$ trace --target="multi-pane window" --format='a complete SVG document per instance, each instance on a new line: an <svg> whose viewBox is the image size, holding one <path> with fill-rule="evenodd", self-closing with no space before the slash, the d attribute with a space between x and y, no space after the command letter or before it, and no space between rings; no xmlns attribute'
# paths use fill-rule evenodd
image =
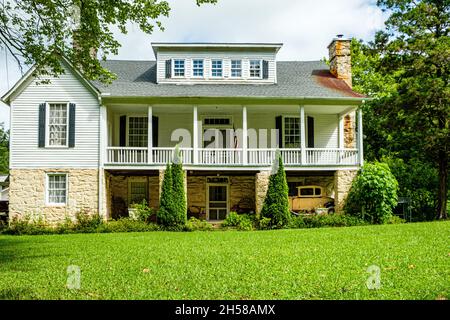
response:
<svg viewBox="0 0 450 320"><path fill-rule="evenodd" d="M242 61L240 60L231 60L231 77L241 77L242 75Z"/></svg>
<svg viewBox="0 0 450 320"><path fill-rule="evenodd" d="M285 148L300 148L300 118L298 117L287 117L285 118L284 119L284 134Z"/></svg>
<svg viewBox="0 0 450 320"><path fill-rule="evenodd" d="M146 147L148 144L148 117L129 117L128 130L128 145L131 147Z"/></svg>
<svg viewBox="0 0 450 320"><path fill-rule="evenodd" d="M222 62L222 60L212 60L211 71L212 78L213 77L222 77L223 73Z"/></svg>
<svg viewBox="0 0 450 320"><path fill-rule="evenodd" d="M130 204L137 203L141 203L143 199L147 200L147 182L143 181L133 181L129 183L129 198Z"/></svg>
<svg viewBox="0 0 450 320"><path fill-rule="evenodd" d="M67 174L48 174L47 177L48 181L47 182L47 198L49 204L66 204L67 194Z"/></svg>
<svg viewBox="0 0 450 320"><path fill-rule="evenodd" d="M250 73L250 77L256 78L260 78L261 76L261 60L250 60L250 70L249 68Z"/></svg>
<svg viewBox="0 0 450 320"><path fill-rule="evenodd" d="M193 76L196 77L203 77L204 73L204 64L202 59L194 59L193 62Z"/></svg>
<svg viewBox="0 0 450 320"><path fill-rule="evenodd" d="M52 103L48 105L48 142L48 146L67 146L68 130L68 107L67 103Z"/></svg>
<svg viewBox="0 0 450 320"><path fill-rule="evenodd" d="M185 60L181 59L174 59L174 76L179 77L184 77L185 75Z"/></svg>

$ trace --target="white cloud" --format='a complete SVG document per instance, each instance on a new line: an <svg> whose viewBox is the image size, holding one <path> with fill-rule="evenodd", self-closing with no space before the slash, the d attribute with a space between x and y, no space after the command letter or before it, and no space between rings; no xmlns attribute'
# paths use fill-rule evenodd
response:
<svg viewBox="0 0 450 320"><path fill-rule="evenodd" d="M169 18L161 19L165 28L164 32L157 30L151 35L147 35L141 32L137 26L131 26L128 34L124 35L116 32L119 41L122 45L118 56L109 58L124 59L150 60L154 58L150 42L167 41L232 42L280 42L285 43L278 56L278 60L318 60L327 56L327 45L336 34L343 34L349 37L361 38L367 40L371 39L375 31L382 28L386 16L373 4L374 0L221 0L215 5L204 5L197 7L194 0L169 0L172 9ZM4 53L0 51L0 95L4 94L8 88L6 78ZM20 78L20 73L14 65L10 56L9 81L9 87ZM0 103L0 122L4 122L9 125L9 109Z"/></svg>

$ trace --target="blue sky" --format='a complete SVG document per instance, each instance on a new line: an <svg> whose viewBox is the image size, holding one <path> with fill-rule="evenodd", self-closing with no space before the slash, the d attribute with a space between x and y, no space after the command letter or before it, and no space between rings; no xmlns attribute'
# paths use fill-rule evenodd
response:
<svg viewBox="0 0 450 320"><path fill-rule="evenodd" d="M327 46L336 33L365 40L371 40L375 32L383 27L386 16L380 9L375 6L373 0L219 0L218 5L205 5L197 7L194 0L169 0L172 9L169 18L162 19L165 32L157 30L151 35L142 34L137 26L130 26L129 33L125 35L115 32L122 46L117 56L109 58L122 59L150 60L154 58L151 46L152 41L244 42L281 42L285 44L278 54L278 60L319 60L327 55ZM4 49L0 47L0 97L21 77L20 73L11 56L6 60ZM9 108L0 102L0 120L9 128ZM8 69L5 65L8 60Z"/></svg>

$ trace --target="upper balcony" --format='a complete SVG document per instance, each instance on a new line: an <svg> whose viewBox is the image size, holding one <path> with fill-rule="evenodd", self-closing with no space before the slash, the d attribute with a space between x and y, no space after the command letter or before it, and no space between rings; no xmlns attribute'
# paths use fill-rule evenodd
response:
<svg viewBox="0 0 450 320"><path fill-rule="evenodd" d="M108 144L103 146L102 158L104 166L113 169L132 168L139 169L164 167L173 158L175 147L178 143L183 164L188 169L206 169L221 168L230 169L269 168L272 164L278 149L288 170L296 170L309 169L314 170L325 169L334 170L338 167L358 167L362 162L362 141L360 133L362 130L361 113L355 118L355 107L343 106L264 106L219 105L215 106L167 105L144 106L140 105L111 105L102 108L102 124L104 139Z"/></svg>

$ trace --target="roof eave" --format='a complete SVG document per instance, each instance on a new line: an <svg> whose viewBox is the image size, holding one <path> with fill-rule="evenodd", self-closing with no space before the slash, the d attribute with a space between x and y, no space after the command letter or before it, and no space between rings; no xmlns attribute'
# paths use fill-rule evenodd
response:
<svg viewBox="0 0 450 320"><path fill-rule="evenodd" d="M110 102L131 103L166 103L187 102L201 104L205 104L225 102L229 102L255 104L272 104L276 103L285 104L310 104L349 105L357 106L362 104L366 101L372 99L365 97L316 97L312 96L292 97L276 97L264 96L244 97L246 96L238 97L212 96L147 96L116 96L106 93L102 95L102 100L106 103Z"/></svg>

